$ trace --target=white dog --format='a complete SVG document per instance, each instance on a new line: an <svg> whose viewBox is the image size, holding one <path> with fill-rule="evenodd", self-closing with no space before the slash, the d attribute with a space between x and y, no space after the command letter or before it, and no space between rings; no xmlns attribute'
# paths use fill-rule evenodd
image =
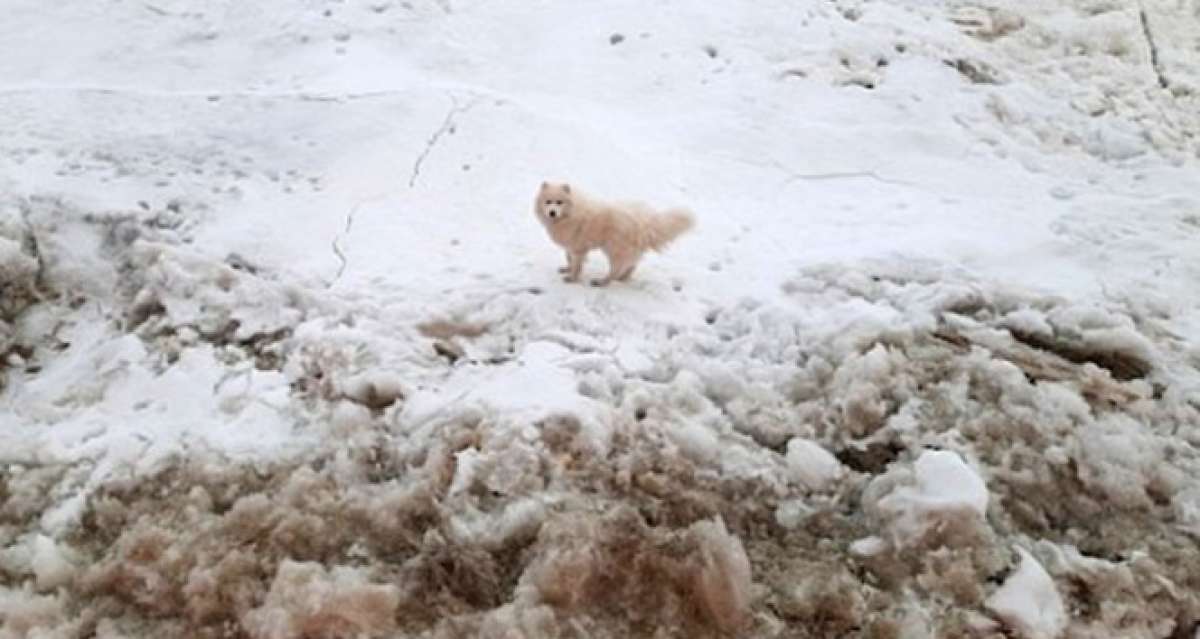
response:
<svg viewBox="0 0 1200 639"><path fill-rule="evenodd" d="M629 279L642 255L648 250L660 251L673 240L694 226L694 217L689 210L673 209L657 212L640 203L607 203L588 197L567 183L555 184L543 182L535 200L535 213L553 241L566 250L567 265L560 269L568 283L579 280L587 253L598 248L608 257L610 270L606 277L590 281L595 286L605 286L614 280L625 281Z"/></svg>

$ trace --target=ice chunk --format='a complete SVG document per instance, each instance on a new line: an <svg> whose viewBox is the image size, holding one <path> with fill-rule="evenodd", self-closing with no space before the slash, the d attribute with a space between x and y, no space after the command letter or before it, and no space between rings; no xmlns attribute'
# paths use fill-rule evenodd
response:
<svg viewBox="0 0 1200 639"><path fill-rule="evenodd" d="M43 591L50 590L69 583L77 573L77 567L71 560L64 549L57 544L53 539L45 535L40 534L33 536L30 542L32 550L30 564L35 577L37 589Z"/></svg>
<svg viewBox="0 0 1200 639"><path fill-rule="evenodd" d="M455 460L455 468L453 478L448 492L449 496L457 495L468 490L476 480L479 472L480 461L482 457L478 449L470 447L454 454Z"/></svg>
<svg viewBox="0 0 1200 639"><path fill-rule="evenodd" d="M719 445L718 437L712 430L701 423L689 421L669 427L668 432L671 439L685 457L699 463L707 462L717 457Z"/></svg>
<svg viewBox="0 0 1200 639"><path fill-rule="evenodd" d="M714 521L701 521L691 526L691 532L697 539L701 556L701 563L694 586L696 594L702 608L717 625L726 630L736 630L749 619L751 598L751 566L740 539L728 532L723 522L719 519Z"/></svg>
<svg viewBox="0 0 1200 639"><path fill-rule="evenodd" d="M850 545L849 549L852 554L861 557L871 557L879 554L886 550L886 542L880 538L875 536L872 536L857 540Z"/></svg>
<svg viewBox="0 0 1200 639"><path fill-rule="evenodd" d="M1054 335L1054 330L1044 314L1031 308L1024 308L1007 313L1000 323L1010 330L1044 339L1051 339Z"/></svg>
<svg viewBox="0 0 1200 639"><path fill-rule="evenodd" d="M913 471L913 485L900 485L878 501L877 508L888 523L894 547L902 547L919 540L933 527L953 521L968 524L982 520L985 515L989 497L986 484L956 452L925 451L916 462Z"/></svg>
<svg viewBox="0 0 1200 639"><path fill-rule="evenodd" d="M1059 636L1066 626L1067 616L1062 600L1053 581L1038 561L1024 549L1016 548L1021 560L1016 570L993 595L986 600L985 606L1023 639L1053 639Z"/></svg>
<svg viewBox="0 0 1200 639"><path fill-rule="evenodd" d="M801 438L793 438L787 443L786 460L792 475L809 489L816 490L821 490L842 476L843 468L840 462L827 450L815 442Z"/></svg>
<svg viewBox="0 0 1200 639"><path fill-rule="evenodd" d="M814 510L801 500L788 500L779 504L775 511L775 522L786 529L794 529L800 526L804 521Z"/></svg>

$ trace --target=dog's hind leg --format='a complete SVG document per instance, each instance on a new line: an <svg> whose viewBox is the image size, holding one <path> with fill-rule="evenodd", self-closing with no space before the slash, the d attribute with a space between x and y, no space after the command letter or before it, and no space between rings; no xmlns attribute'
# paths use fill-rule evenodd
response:
<svg viewBox="0 0 1200 639"><path fill-rule="evenodd" d="M623 282L628 281L631 277L638 264L636 260L627 265L617 277L616 279Z"/></svg>
<svg viewBox="0 0 1200 639"><path fill-rule="evenodd" d="M606 253L610 264L609 274L605 277L591 280L591 285L599 287L605 286L615 280L622 281L622 275L632 271L632 267L636 265L636 256L632 256L622 252Z"/></svg>

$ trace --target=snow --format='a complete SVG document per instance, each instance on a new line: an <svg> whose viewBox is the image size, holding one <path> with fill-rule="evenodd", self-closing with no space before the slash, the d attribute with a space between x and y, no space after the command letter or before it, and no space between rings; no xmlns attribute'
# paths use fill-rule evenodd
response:
<svg viewBox="0 0 1200 639"><path fill-rule="evenodd" d="M1200 170L1200 76L1193 6L1166 0L887 1L491 3L474 0L265 0L251 4L10 0L0 37L0 637L185 635L630 636L651 625L701 637L714 626L755 636L959 636L1011 630L1031 636L1185 636L1199 614L1192 547L1200 525ZM601 197L695 210L698 226L664 253L648 255L630 283L600 289L561 282L562 257L529 210L534 189L543 180L568 180ZM1015 545L1022 560L997 592L987 595Z"/></svg>
<svg viewBox="0 0 1200 639"><path fill-rule="evenodd" d="M1053 639L1060 636L1067 624L1068 616L1060 596L1053 581L1038 561L1027 551L1018 547L1016 551L1020 558L1017 568L1005 581L1001 587L987 599L986 606L999 617L1023 639Z"/></svg>

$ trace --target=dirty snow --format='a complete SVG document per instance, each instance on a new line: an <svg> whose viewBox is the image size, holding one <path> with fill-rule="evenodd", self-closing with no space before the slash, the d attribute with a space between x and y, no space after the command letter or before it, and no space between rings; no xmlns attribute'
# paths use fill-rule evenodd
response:
<svg viewBox="0 0 1200 639"><path fill-rule="evenodd" d="M486 3L475 0L57 3L11 0L0 25L0 637L631 637L1200 637L1200 209L1200 6L1175 0L690 2ZM566 179L613 198L693 208L699 226L664 254L648 256L631 283L599 290L560 281L561 256L532 216L530 197L542 179Z"/></svg>

